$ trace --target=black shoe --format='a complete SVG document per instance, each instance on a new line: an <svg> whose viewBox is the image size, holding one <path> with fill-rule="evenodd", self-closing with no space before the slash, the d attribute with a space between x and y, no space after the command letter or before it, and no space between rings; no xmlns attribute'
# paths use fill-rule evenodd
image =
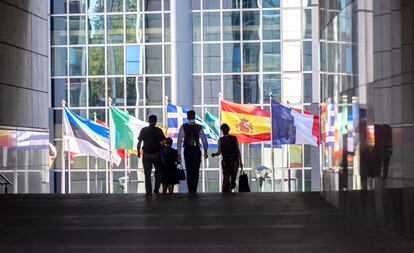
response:
<svg viewBox="0 0 414 253"><path fill-rule="evenodd" d="M154 188L154 193L158 194L159 192L159 190L155 189Z"/></svg>

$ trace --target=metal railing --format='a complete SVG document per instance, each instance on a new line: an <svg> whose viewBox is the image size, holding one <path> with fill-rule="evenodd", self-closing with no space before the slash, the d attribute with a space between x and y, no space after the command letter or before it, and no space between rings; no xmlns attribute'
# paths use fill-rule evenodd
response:
<svg viewBox="0 0 414 253"><path fill-rule="evenodd" d="M8 188L9 184L11 187L12 183L6 176L1 173L0 174L0 185L3 185L4 189L4 194L7 194L8 192Z"/></svg>

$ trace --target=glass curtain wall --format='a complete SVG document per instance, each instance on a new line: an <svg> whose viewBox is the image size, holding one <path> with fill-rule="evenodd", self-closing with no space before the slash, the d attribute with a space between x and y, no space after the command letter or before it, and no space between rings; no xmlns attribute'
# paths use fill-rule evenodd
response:
<svg viewBox="0 0 414 253"><path fill-rule="evenodd" d="M65 99L67 107L83 117L93 119L96 112L96 119L108 123L108 98L111 97L114 105L144 121L151 113L157 115L161 127L163 120L163 95L169 95L170 87L170 18L169 1L140 0L63 0L53 2L51 11L52 91L53 121L53 136L55 145L60 151L61 145L61 125L62 119L61 100ZM103 160L92 157L79 156L73 153L67 155L66 163L67 177L67 192L98 193L107 193L109 185L108 164ZM128 160L123 160L119 166L114 166L114 192L145 192L142 165L135 155L130 155ZM56 185L60 185L61 158L59 154L54 164ZM60 186L55 190L60 192Z"/></svg>
<svg viewBox="0 0 414 253"><path fill-rule="evenodd" d="M312 66L312 10L311 1L253 0L192 0L193 16L193 65L194 105L198 114L203 117L207 112L219 116L219 103L218 92L222 93L225 100L246 104L253 104L270 111L269 92L279 102L303 110L311 110L312 96L312 70L317 67ZM259 170L261 165L271 168L271 152L270 143L242 144L242 153L244 165L250 176L252 191L273 191L273 186L275 191L311 191L310 147L302 145L292 145L275 149L275 177L273 181L271 170ZM218 160L210 158L202 164L199 187L201 191L220 191L221 177Z"/></svg>

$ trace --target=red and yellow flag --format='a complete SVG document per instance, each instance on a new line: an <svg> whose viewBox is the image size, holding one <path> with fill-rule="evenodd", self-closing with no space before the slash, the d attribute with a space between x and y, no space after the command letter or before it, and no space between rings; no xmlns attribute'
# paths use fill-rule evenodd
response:
<svg viewBox="0 0 414 253"><path fill-rule="evenodd" d="M264 110L255 106L251 105L243 105L221 100L221 123L227 123L231 129L230 133L238 138L238 143L250 143L254 142L267 141L271 140L271 117L270 112Z"/></svg>

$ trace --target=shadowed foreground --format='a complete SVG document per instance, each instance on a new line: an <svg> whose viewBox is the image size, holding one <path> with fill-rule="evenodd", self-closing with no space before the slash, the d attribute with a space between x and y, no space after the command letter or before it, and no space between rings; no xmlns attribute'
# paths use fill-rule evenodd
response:
<svg viewBox="0 0 414 253"><path fill-rule="evenodd" d="M2 252L22 252L26 251L47 252L187 252L195 249L199 252L250 252L254 251L307 253L312 252L353 252L414 252L414 242L379 229L372 225L344 215L322 200L318 193L243 193L239 194L175 194L171 196L159 195L146 196L140 195L0 195L0 246Z"/></svg>

